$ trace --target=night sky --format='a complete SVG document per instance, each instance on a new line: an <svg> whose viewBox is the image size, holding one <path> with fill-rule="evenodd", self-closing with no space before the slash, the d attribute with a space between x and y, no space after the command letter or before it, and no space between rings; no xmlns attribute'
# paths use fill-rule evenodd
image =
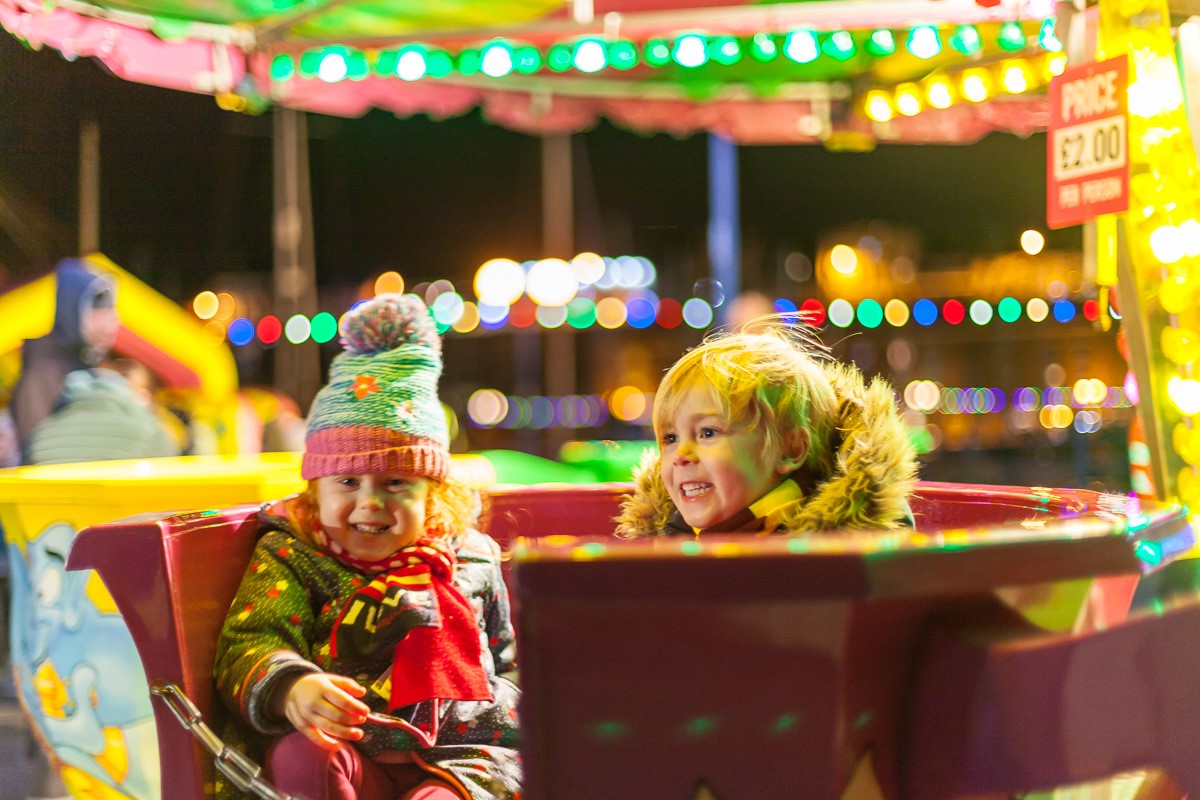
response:
<svg viewBox="0 0 1200 800"><path fill-rule="evenodd" d="M210 97L132 84L113 77L91 58L69 63L51 49L33 53L5 33L0 36L0 196L25 232L0 231L0 260L11 284L36 275L76 247L78 126L89 115L101 123L102 249L117 262L173 298L184 300L230 272L265 275L271 264L270 225L271 190L270 119L221 111ZM487 258L504 255L522 260L540 256L540 152L538 139L485 123L477 113L442 122L373 112L358 120L309 116L318 277L321 288L358 282L385 269L399 269L411 282L449 276L467 291L473 270ZM1044 138L994 134L970 146L885 145L870 153L829 153L819 146L749 147L740 150L745 286L768 290L786 252L797 249L812 256L819 232L841 222L879 218L917 226L929 254L1013 249L1021 229L1044 226ZM707 207L706 137L641 136L606 125L574 138L577 249L646 255L659 265L662 293L682 294L707 270L704 241ZM1078 228L1051 235L1050 246L1078 246Z"/></svg>

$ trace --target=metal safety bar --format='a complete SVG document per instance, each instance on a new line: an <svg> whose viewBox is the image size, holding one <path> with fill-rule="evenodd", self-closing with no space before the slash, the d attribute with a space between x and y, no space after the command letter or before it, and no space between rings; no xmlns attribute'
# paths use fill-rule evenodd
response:
<svg viewBox="0 0 1200 800"><path fill-rule="evenodd" d="M150 688L151 694L161 700L184 728L190 732L213 757L215 768L241 791L248 792L263 800L299 800L293 796L280 792L262 777L263 768L244 754L229 746L205 723L199 710L178 685L171 683L155 683Z"/></svg>

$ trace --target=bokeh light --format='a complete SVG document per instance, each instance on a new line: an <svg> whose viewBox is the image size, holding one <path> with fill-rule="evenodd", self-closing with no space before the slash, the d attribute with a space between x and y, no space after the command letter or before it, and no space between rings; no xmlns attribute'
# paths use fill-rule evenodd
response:
<svg viewBox="0 0 1200 800"><path fill-rule="evenodd" d="M476 391L469 397L467 405L467 413L472 422L481 427L490 427L498 425L507 415L509 408L508 399L504 394L494 389L481 389Z"/></svg>
<svg viewBox="0 0 1200 800"><path fill-rule="evenodd" d="M858 269L858 255L856 251L848 245L842 244L837 244L830 251L830 262L832 266L838 273L848 276L853 274Z"/></svg>
<svg viewBox="0 0 1200 800"><path fill-rule="evenodd" d="M215 292L205 290L199 293L195 297L192 304L194 313L199 319L206 320L212 319L217 313L219 306L219 300Z"/></svg>
<svg viewBox="0 0 1200 800"><path fill-rule="evenodd" d="M912 312L912 317L918 324L927 327L933 324L937 320L939 312L936 304L932 300L925 298L921 298L913 305Z"/></svg>
<svg viewBox="0 0 1200 800"><path fill-rule="evenodd" d="M993 315L993 309L990 303L982 299L976 299L971 304L969 308L969 315L972 322L977 325L982 326L986 325L991 322Z"/></svg>
<svg viewBox="0 0 1200 800"><path fill-rule="evenodd" d="M1045 243L1044 235L1038 231L1030 229L1023 232L1020 237L1020 244L1023 251L1030 255L1037 255L1044 249Z"/></svg>
<svg viewBox="0 0 1200 800"><path fill-rule="evenodd" d="M711 306L704 300L698 297L691 297L683 304L682 315L685 323L694 329L700 329L709 326L713 320L713 311Z"/></svg>
<svg viewBox="0 0 1200 800"><path fill-rule="evenodd" d="M682 324L683 318L682 305L676 300L672 298L665 298L660 301L656 318L657 324L665 329L673 329Z"/></svg>
<svg viewBox="0 0 1200 800"><path fill-rule="evenodd" d="M997 306L997 313L1000 319L1006 323L1012 323L1020 319L1022 312L1022 307L1020 302L1012 297L1006 297L1001 299Z"/></svg>
<svg viewBox="0 0 1200 800"><path fill-rule="evenodd" d="M326 343L333 339L338 333L338 323L334 315L329 312L320 312L311 319L311 326L310 335L313 340L318 343Z"/></svg>
<svg viewBox="0 0 1200 800"><path fill-rule="evenodd" d="M526 278L524 269L515 261L505 258L496 258L486 262L477 270L474 281L474 290L480 303L495 307L506 307L512 305L525 292Z"/></svg>
<svg viewBox="0 0 1200 800"><path fill-rule="evenodd" d="M526 279L526 293L536 304L546 306L564 306L577 295L579 283L574 270L565 260L557 258L546 258L538 261L531 267Z"/></svg>
<svg viewBox="0 0 1200 800"><path fill-rule="evenodd" d="M596 303L595 312L597 324L607 329L615 329L620 327L626 322L627 314L625 305L618 297L605 297Z"/></svg>
<svg viewBox="0 0 1200 800"><path fill-rule="evenodd" d="M591 252L583 252L576 255L570 262L578 282L582 286L587 286L596 283L604 274L606 265L604 259L598 254Z"/></svg>
<svg viewBox="0 0 1200 800"><path fill-rule="evenodd" d="M888 301L884 308L884 316L888 323L894 327L901 327L908 323L910 312L907 304L898 298L893 298Z"/></svg>
<svg viewBox="0 0 1200 800"><path fill-rule="evenodd" d="M612 414L615 418L627 422L634 423L642 421L650 411L651 407L648 397L645 393L633 386L626 385L614 390L609 399L609 407Z"/></svg>
<svg viewBox="0 0 1200 800"><path fill-rule="evenodd" d="M845 328L852 324L855 318L854 308L852 304L843 298L837 298L830 303L828 307L828 316L830 323L839 328Z"/></svg>
<svg viewBox="0 0 1200 800"><path fill-rule="evenodd" d="M228 330L228 336L231 343L237 346L242 346L246 345L254 339L255 331L254 324L248 319L242 317L236 319L230 323Z"/></svg>
<svg viewBox="0 0 1200 800"><path fill-rule="evenodd" d="M827 320L827 314L824 305L819 299L809 297L801 302L798 309L803 320L814 327L820 327L824 326Z"/></svg>
<svg viewBox="0 0 1200 800"><path fill-rule="evenodd" d="M288 319L284 326L284 335L287 341L293 344L300 344L308 340L311 333L312 326L308 317L302 314L295 314Z"/></svg>
<svg viewBox="0 0 1200 800"><path fill-rule="evenodd" d="M458 333L469 333L479 327L481 319L478 307L474 302L466 301L463 304L462 312L458 319L453 323L452 328Z"/></svg>
<svg viewBox="0 0 1200 800"><path fill-rule="evenodd" d="M536 311L536 318L538 323L542 328L551 329L555 329L560 327L566 322L568 314L567 307L560 305L544 305L538 307Z"/></svg>
<svg viewBox="0 0 1200 800"><path fill-rule="evenodd" d="M374 293L377 295L388 293L404 293L405 283L401 275L395 271L386 271L378 276L374 284Z"/></svg>
<svg viewBox="0 0 1200 800"><path fill-rule="evenodd" d="M275 315L267 315L260 319L257 328L257 336L262 343L268 345L272 345L276 343L282 334L283 327L281 321Z"/></svg>

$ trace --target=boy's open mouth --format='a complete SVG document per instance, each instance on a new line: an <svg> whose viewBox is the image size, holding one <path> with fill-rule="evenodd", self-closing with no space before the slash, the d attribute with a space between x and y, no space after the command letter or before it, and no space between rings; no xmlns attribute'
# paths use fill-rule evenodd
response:
<svg viewBox="0 0 1200 800"><path fill-rule="evenodd" d="M374 526L362 524L353 524L351 527L357 532L365 534L369 534L376 535L384 533L389 530L389 526Z"/></svg>
<svg viewBox="0 0 1200 800"><path fill-rule="evenodd" d="M703 495L710 491L714 486L710 483L689 482L680 484L680 493L685 498L691 498Z"/></svg>

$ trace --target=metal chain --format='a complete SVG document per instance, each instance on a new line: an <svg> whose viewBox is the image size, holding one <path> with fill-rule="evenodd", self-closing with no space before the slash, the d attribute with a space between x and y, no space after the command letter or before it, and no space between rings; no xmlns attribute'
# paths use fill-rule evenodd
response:
<svg viewBox="0 0 1200 800"><path fill-rule="evenodd" d="M156 683L150 687L151 694L161 700L184 728L190 732L213 757L215 768L241 791L248 792L263 800L299 800L294 797L279 791L262 777L262 767L242 753L230 747L205 723L199 710L177 684L169 683Z"/></svg>

